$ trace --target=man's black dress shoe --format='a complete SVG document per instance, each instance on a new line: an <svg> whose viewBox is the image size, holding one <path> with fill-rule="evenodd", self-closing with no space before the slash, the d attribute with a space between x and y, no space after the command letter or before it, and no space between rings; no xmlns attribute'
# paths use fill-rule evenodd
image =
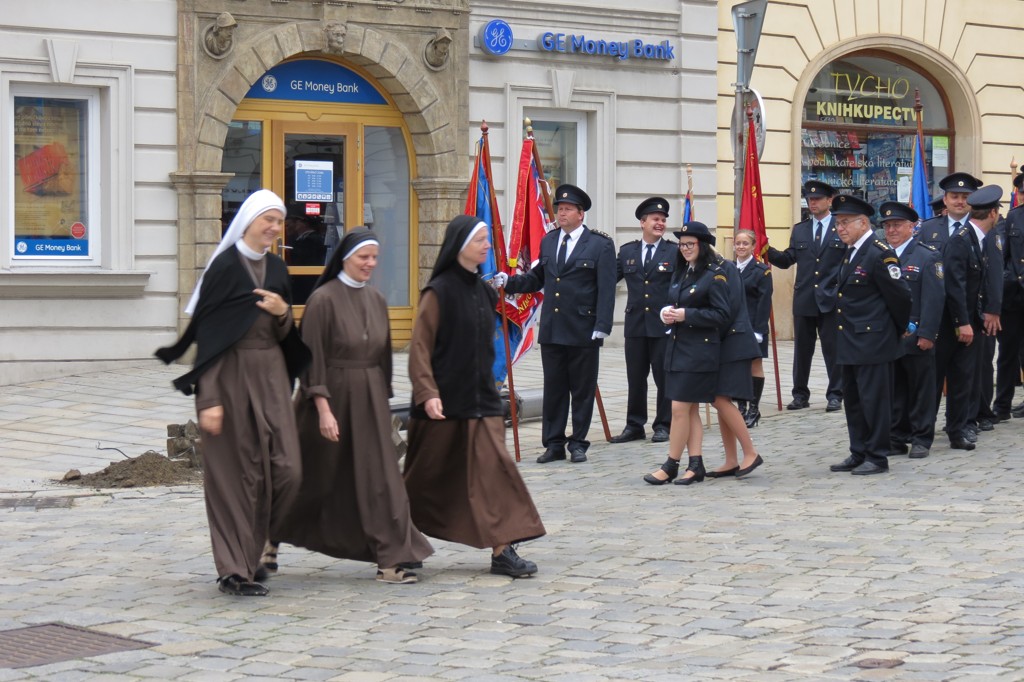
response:
<svg viewBox="0 0 1024 682"><path fill-rule="evenodd" d="M669 441L669 431L665 429L656 428L651 439L651 443L660 443Z"/></svg>
<svg viewBox="0 0 1024 682"><path fill-rule="evenodd" d="M1020 418L1024 417L1024 401L1020 405L1014 406L1011 410L1011 414L1013 418Z"/></svg>
<svg viewBox="0 0 1024 682"><path fill-rule="evenodd" d="M994 415L994 422L1008 421L1012 418L1011 412L1007 411L996 411Z"/></svg>
<svg viewBox="0 0 1024 682"><path fill-rule="evenodd" d="M871 462L865 461L851 471L851 475L869 475L885 473L888 471L888 467L883 467Z"/></svg>
<svg viewBox="0 0 1024 682"><path fill-rule="evenodd" d="M961 435L960 437L952 438L951 437L950 444L951 449L960 449L970 451L975 449L975 444Z"/></svg>
<svg viewBox="0 0 1024 682"><path fill-rule="evenodd" d="M910 449L909 458L926 458L929 454L929 449L922 445L918 444L914 444Z"/></svg>
<svg viewBox="0 0 1024 682"><path fill-rule="evenodd" d="M787 410L795 410L807 408L810 406L808 400L800 398L794 398L787 406Z"/></svg>
<svg viewBox="0 0 1024 682"><path fill-rule="evenodd" d="M829 412L834 412L842 410L842 404L840 399L834 398L828 400L826 411Z"/></svg>
<svg viewBox="0 0 1024 682"><path fill-rule="evenodd" d="M830 466L830 471L837 472L848 472L852 471L860 465L861 463L851 455L838 464Z"/></svg>
<svg viewBox="0 0 1024 682"><path fill-rule="evenodd" d="M569 447L570 459L571 463L582 463L587 461L587 457L585 449L581 447Z"/></svg>
<svg viewBox="0 0 1024 682"><path fill-rule="evenodd" d="M990 431L994 430L994 424L991 420L983 418L978 419L978 429L981 431Z"/></svg>
<svg viewBox="0 0 1024 682"><path fill-rule="evenodd" d="M978 438L978 431L972 426L968 425L962 433L963 437L967 440L972 443L976 443Z"/></svg>
<svg viewBox="0 0 1024 682"><path fill-rule="evenodd" d="M617 444L640 440L645 440L646 435L643 431L639 431L627 428L623 430L623 432L617 436L611 438L609 442Z"/></svg>
<svg viewBox="0 0 1024 682"><path fill-rule="evenodd" d="M902 455L908 453L908 446L906 443L897 441L890 441L890 453Z"/></svg>
<svg viewBox="0 0 1024 682"><path fill-rule="evenodd" d="M218 586L220 591L226 594L237 596L266 596L269 591L266 587L258 583L248 581L237 575L230 575L226 577L218 579Z"/></svg>
<svg viewBox="0 0 1024 682"><path fill-rule="evenodd" d="M557 446L549 446L541 456L537 458L537 463L547 463L553 461L566 459L566 454L564 448Z"/></svg>

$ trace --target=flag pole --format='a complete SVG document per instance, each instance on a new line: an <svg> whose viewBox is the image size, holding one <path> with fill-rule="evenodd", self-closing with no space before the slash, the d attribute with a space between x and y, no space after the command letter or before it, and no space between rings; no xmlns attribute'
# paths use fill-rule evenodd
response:
<svg viewBox="0 0 1024 682"><path fill-rule="evenodd" d="M548 214L549 222L554 222L554 214L553 204L547 180L545 176L537 145L533 144L533 156L541 182L542 191L544 198L545 208ZM595 383L595 401L597 405L605 436L607 441L611 441L612 436L606 414L599 386ZM533 135L532 122L528 117L524 121L527 127L528 136L532 139Z"/></svg>
<svg viewBox="0 0 1024 682"><path fill-rule="evenodd" d="M515 392L507 312L505 308L505 291L503 286L498 289L501 312L502 326L509 397L510 417L512 428L515 458L516 462L521 462L521 457L518 423L518 413L517 396ZM496 262L500 271L504 271L507 267L506 249L502 230L499 225L497 230L493 230ZM489 128L484 120L481 125L483 153L486 163L485 169L490 169L489 138ZM492 216L498 216L497 208L496 195L492 178L489 178L489 201L491 205ZM496 225L498 220L492 220Z"/></svg>

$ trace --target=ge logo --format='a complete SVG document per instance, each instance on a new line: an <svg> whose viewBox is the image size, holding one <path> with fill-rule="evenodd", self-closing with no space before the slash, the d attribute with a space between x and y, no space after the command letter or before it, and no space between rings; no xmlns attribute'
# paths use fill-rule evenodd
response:
<svg viewBox="0 0 1024 682"><path fill-rule="evenodd" d="M16 245L16 249L19 254L23 254L27 252L27 244L23 241L19 241Z"/></svg>
<svg viewBox="0 0 1024 682"><path fill-rule="evenodd" d="M500 56L505 54L512 48L514 41L514 36L510 25L506 22L500 19L496 19L489 22L482 27L480 35L480 43L484 50L488 53L495 56Z"/></svg>
<svg viewBox="0 0 1024 682"><path fill-rule="evenodd" d="M265 92L271 93L275 91L277 86L277 82L276 78L272 75L268 75L270 74L264 76L262 80L261 85Z"/></svg>

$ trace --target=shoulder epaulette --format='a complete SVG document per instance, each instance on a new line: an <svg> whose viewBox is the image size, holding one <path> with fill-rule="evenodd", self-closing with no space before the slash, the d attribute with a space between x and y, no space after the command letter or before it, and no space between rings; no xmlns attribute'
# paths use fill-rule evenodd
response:
<svg viewBox="0 0 1024 682"><path fill-rule="evenodd" d="M885 242L879 239L875 238L873 241L875 245L882 250L885 251L891 250L891 247Z"/></svg>
<svg viewBox="0 0 1024 682"><path fill-rule="evenodd" d="M938 249L932 245L928 243L922 242L918 242L918 247L924 248L926 249L934 252L938 252Z"/></svg>
<svg viewBox="0 0 1024 682"><path fill-rule="evenodd" d="M590 228L587 229L593 234L602 237L611 241L612 240L611 236L604 232Z"/></svg>
<svg viewBox="0 0 1024 682"><path fill-rule="evenodd" d="M969 234L968 229L968 224L966 224L960 227L955 235L960 236L965 236Z"/></svg>

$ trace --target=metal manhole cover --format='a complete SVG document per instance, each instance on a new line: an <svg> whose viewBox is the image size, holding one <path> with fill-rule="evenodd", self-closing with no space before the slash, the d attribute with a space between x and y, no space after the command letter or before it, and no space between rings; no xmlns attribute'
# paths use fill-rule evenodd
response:
<svg viewBox="0 0 1024 682"><path fill-rule="evenodd" d="M879 669L894 668L903 664L903 660L897 659L865 658L855 662L855 666L866 669Z"/></svg>
<svg viewBox="0 0 1024 682"><path fill-rule="evenodd" d="M52 623L11 630L0 631L0 668L22 668L42 665L111 653L147 648L154 644L91 631L83 628L57 623Z"/></svg>

